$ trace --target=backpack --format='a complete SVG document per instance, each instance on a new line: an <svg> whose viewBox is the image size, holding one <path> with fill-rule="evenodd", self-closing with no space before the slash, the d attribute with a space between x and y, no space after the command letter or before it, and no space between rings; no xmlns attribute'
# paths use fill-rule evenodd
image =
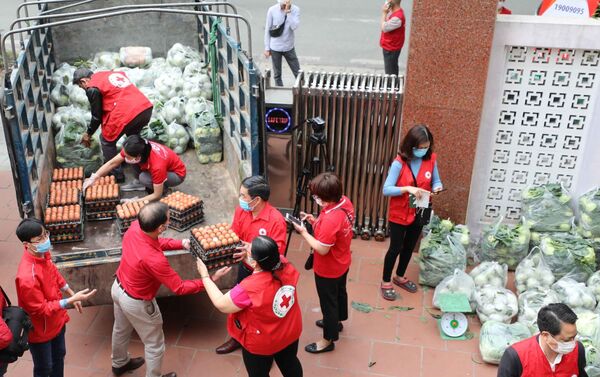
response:
<svg viewBox="0 0 600 377"><path fill-rule="evenodd" d="M11 301L1 287L0 288L8 305L8 307L2 309L2 317L13 335L13 340L9 346L4 349L0 350L0 362L6 363L10 363L14 362L23 355L25 351L29 349L28 338L28 334L30 330L33 327L29 316L21 307L15 306L11 306Z"/></svg>

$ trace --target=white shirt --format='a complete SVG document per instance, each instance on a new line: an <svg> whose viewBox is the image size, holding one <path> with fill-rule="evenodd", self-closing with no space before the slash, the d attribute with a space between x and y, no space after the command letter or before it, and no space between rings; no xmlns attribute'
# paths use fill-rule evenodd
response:
<svg viewBox="0 0 600 377"><path fill-rule="evenodd" d="M299 27L300 19L300 8L292 4L290 13L287 14L287 19L285 19L286 12L282 10L280 4L276 4L269 8L267 13L264 39L265 51L287 52L294 48L294 31ZM269 32L274 26L281 25L285 20L285 24L283 32L278 38L271 37Z"/></svg>
<svg viewBox="0 0 600 377"><path fill-rule="evenodd" d="M550 362L546 356L546 358L548 361L550 365L552 371L555 372L555 369L558 364L562 361L562 354L558 353L555 359L554 358L554 362ZM541 339L541 337L538 337L538 342L543 353L544 350L542 346Z"/></svg>

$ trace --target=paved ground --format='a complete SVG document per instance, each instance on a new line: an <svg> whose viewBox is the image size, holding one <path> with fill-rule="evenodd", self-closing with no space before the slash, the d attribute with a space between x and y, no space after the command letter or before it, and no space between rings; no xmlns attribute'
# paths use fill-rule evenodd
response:
<svg viewBox="0 0 600 377"><path fill-rule="evenodd" d="M307 376L350 376L495 377L495 367L482 364L478 351L478 335L480 326L477 320L471 320L470 330L476 334L474 339L467 341L444 341L440 339L435 322L426 310L431 304L432 290L422 290L413 295L402 293L402 299L394 304L415 308L405 313L387 309L391 305L383 301L377 291L383 257L387 244L357 240L352 245L353 259L348 286L350 299L383 308L374 312L366 314L352 310L341 337L334 352L320 355L312 355L300 350L299 355ZM167 349L163 371L176 371L179 376L245 376L240 352L225 356L217 356L212 350L226 338L225 315L216 312L204 293L192 296L164 299L159 302L164 316ZM85 308L83 315L72 311L67 333L67 355L65 376L70 377L110 377L110 338L113 319L111 305ZM14 234L14 230L19 221L9 172L1 171L0 177L0 283L11 297L15 297L14 284L15 272L23 249ZM303 309L304 330L301 339L301 346L318 339L320 333L313 322L321 317L312 275L302 269L299 291L299 302ZM29 353L9 367L8 376L21 377L30 376L33 367ZM302 266L305 258L307 246L294 235L290 252L291 260L296 266ZM142 355L143 345L135 339L131 345L132 355ZM417 263L411 263L408 276L413 280L417 278ZM143 376L143 368L130 376ZM281 376L275 367L272 376Z"/></svg>

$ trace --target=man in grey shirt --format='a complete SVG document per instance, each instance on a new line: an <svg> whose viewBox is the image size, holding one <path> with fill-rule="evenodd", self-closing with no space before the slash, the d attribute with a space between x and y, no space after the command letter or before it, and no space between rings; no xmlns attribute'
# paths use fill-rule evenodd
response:
<svg viewBox="0 0 600 377"><path fill-rule="evenodd" d="M277 4L269 8L267 14L264 40L265 46L265 51L264 53L266 57L272 56L273 72L276 86L283 86L281 75L282 56L285 58L295 77L297 76L300 68L299 63L294 46L294 34L300 23L300 8L291 4L291 0L277 0ZM271 36L271 31L283 23L284 23L282 34L276 37Z"/></svg>

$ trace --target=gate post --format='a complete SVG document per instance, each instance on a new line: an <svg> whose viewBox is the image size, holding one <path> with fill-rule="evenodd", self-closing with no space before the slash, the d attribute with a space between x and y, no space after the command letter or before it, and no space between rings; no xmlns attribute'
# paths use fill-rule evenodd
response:
<svg viewBox="0 0 600 377"><path fill-rule="evenodd" d="M415 0L413 10L403 112L403 133L415 124L424 123L430 127L435 138L435 149L439 157L439 170L444 185L448 190L435 201L436 212L442 217L450 217L457 222L465 221L486 82L496 15L497 0L471 1L458 2L454 0Z"/></svg>

